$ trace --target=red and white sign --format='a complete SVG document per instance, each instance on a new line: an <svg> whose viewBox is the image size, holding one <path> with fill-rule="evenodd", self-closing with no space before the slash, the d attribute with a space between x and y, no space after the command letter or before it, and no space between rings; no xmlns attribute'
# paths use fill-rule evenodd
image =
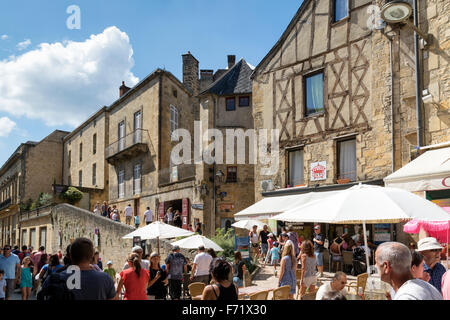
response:
<svg viewBox="0 0 450 320"><path fill-rule="evenodd" d="M311 163L311 171L310 169L311 175L311 181L316 181L325 180L327 179L326 170L326 161L320 161L322 162L317 162Z"/></svg>

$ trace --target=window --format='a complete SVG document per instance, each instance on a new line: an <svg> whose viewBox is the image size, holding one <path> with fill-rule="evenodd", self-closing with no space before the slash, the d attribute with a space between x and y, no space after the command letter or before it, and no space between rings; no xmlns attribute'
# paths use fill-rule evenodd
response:
<svg viewBox="0 0 450 320"><path fill-rule="evenodd" d="M30 229L30 239L29 244L34 248L36 248L36 229L34 228L32 229Z"/></svg>
<svg viewBox="0 0 450 320"><path fill-rule="evenodd" d="M124 198L125 194L124 173L125 174L124 170L120 170L118 174L118 192L119 198Z"/></svg>
<svg viewBox="0 0 450 320"><path fill-rule="evenodd" d="M250 106L250 97L248 96L242 96L244 97L239 97L239 107L246 107Z"/></svg>
<svg viewBox="0 0 450 320"><path fill-rule="evenodd" d="M231 98L226 98L226 111L234 111L235 109L235 98L233 97Z"/></svg>
<svg viewBox="0 0 450 320"><path fill-rule="evenodd" d="M178 129L178 124L179 124L178 120L179 116L177 108L175 106L171 105L170 108L170 134L172 135L173 132Z"/></svg>
<svg viewBox="0 0 450 320"><path fill-rule="evenodd" d="M82 187L82 170L80 170L79 173L79 186Z"/></svg>
<svg viewBox="0 0 450 320"><path fill-rule="evenodd" d="M293 187L304 184L304 152L302 148L301 150L297 150L289 151L288 177L288 182L289 186Z"/></svg>
<svg viewBox="0 0 450 320"><path fill-rule="evenodd" d="M26 230L22 230L22 246L27 245L28 245L27 230L25 229Z"/></svg>
<svg viewBox="0 0 450 320"><path fill-rule="evenodd" d="M39 246L41 246L48 247L46 246L47 236L47 228L45 227L41 227L39 230L40 235L39 236Z"/></svg>
<svg viewBox="0 0 450 320"><path fill-rule="evenodd" d="M70 174L68 177L68 185L71 186L72 184L72 179Z"/></svg>
<svg viewBox="0 0 450 320"><path fill-rule="evenodd" d="M93 153L95 156L97 149L97 134L94 134L93 137Z"/></svg>
<svg viewBox="0 0 450 320"><path fill-rule="evenodd" d="M79 161L82 162L82 143L80 143L79 150Z"/></svg>
<svg viewBox="0 0 450 320"><path fill-rule="evenodd" d="M119 147L118 145L119 151L122 151L125 147L125 122L123 121L119 123L118 128L118 135Z"/></svg>
<svg viewBox="0 0 450 320"><path fill-rule="evenodd" d="M72 157L71 150L69 150L68 161L68 168L71 168L71 161Z"/></svg>
<svg viewBox="0 0 450 320"><path fill-rule="evenodd" d="M324 111L324 96L323 72L319 72L305 77L305 105L306 117L312 114L319 113Z"/></svg>
<svg viewBox="0 0 450 320"><path fill-rule="evenodd" d="M92 185L95 186L97 185L96 178L96 163L94 163L92 167Z"/></svg>
<svg viewBox="0 0 450 320"><path fill-rule="evenodd" d="M142 139L141 140L142 136L141 130L142 126L142 113L143 112L139 111L134 114L134 143L141 143Z"/></svg>
<svg viewBox="0 0 450 320"><path fill-rule="evenodd" d="M235 166L230 166L228 167L227 168L227 177L226 182L229 183L233 183L237 182L237 167Z"/></svg>
<svg viewBox="0 0 450 320"><path fill-rule="evenodd" d="M133 184L134 193L135 195L141 193L141 164L136 164L134 167L134 172L133 176L134 186Z"/></svg>
<svg viewBox="0 0 450 320"><path fill-rule="evenodd" d="M333 3L334 8L333 17L333 22L337 22L347 17L348 15L348 0L334 0L334 5Z"/></svg>
<svg viewBox="0 0 450 320"><path fill-rule="evenodd" d="M337 148L338 148L337 152L338 160L338 179L348 179L351 181L356 181L356 139L349 139L351 140L338 141Z"/></svg>

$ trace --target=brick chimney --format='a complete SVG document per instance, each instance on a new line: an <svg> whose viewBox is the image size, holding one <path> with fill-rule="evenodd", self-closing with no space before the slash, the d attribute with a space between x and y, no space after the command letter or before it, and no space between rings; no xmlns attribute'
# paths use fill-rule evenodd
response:
<svg viewBox="0 0 450 320"><path fill-rule="evenodd" d="M122 83L122 87L121 85L119 89L120 91L120 97L121 97L127 93L130 89L129 87L125 86L125 82L123 80Z"/></svg>
<svg viewBox="0 0 450 320"><path fill-rule="evenodd" d="M228 55L228 69L231 69L235 64L236 60L236 56L234 55Z"/></svg>
<svg viewBox="0 0 450 320"><path fill-rule="evenodd" d="M198 96L200 84L199 77L199 62L188 50L187 54L182 55L183 71L183 84L189 89L193 92L194 96Z"/></svg>

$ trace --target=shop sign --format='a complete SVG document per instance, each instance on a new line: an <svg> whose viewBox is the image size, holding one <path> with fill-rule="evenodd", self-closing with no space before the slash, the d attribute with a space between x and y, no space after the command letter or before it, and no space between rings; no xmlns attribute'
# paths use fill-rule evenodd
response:
<svg viewBox="0 0 450 320"><path fill-rule="evenodd" d="M204 204L192 204L192 209L201 210L205 209L204 208Z"/></svg>
<svg viewBox="0 0 450 320"><path fill-rule="evenodd" d="M326 172L326 161L320 161L322 162L317 162L311 163L311 181L316 181L325 180L327 179Z"/></svg>
<svg viewBox="0 0 450 320"><path fill-rule="evenodd" d="M235 251L237 251L241 252L241 255L243 259L250 259L250 251L249 253L250 240L248 236L246 237L236 237L235 235Z"/></svg>
<svg viewBox="0 0 450 320"><path fill-rule="evenodd" d="M233 210L234 210L234 204L232 203L223 203L225 204L220 204L219 207L219 211L222 212L229 212Z"/></svg>

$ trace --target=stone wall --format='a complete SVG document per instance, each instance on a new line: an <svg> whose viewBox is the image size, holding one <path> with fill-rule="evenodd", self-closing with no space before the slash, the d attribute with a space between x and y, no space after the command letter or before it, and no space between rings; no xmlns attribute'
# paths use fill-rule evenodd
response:
<svg viewBox="0 0 450 320"><path fill-rule="evenodd" d="M62 165L63 143L63 137L69 133L67 132L57 130L45 138L35 146L29 149L25 162L25 191L21 197L23 201L30 199L37 200L41 192L53 194L53 190L52 186L55 180L57 182L62 180Z"/></svg>
<svg viewBox="0 0 450 320"><path fill-rule="evenodd" d="M122 223L116 222L76 207L66 204L62 204L54 207L51 215L53 227L53 231L51 237L51 247L54 252L60 249L64 252L67 246L78 237L85 237L91 239L99 252L104 265L108 260L112 260L117 269L125 263L127 256L131 251L132 247L132 240L125 240L121 238L129 233L134 231L135 229ZM99 232L99 236L98 245L96 245L95 231L97 228Z"/></svg>

